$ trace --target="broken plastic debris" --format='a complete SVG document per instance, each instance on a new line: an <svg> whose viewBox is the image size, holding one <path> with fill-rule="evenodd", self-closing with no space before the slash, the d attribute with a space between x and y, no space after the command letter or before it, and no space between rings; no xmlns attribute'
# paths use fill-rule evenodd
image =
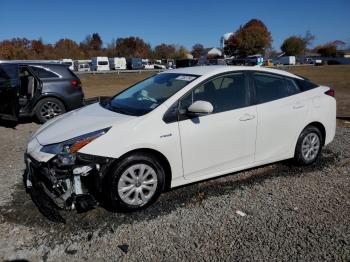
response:
<svg viewBox="0 0 350 262"><path fill-rule="evenodd" d="M243 217L247 215L247 214L239 210L237 210L236 213L237 214Z"/></svg>

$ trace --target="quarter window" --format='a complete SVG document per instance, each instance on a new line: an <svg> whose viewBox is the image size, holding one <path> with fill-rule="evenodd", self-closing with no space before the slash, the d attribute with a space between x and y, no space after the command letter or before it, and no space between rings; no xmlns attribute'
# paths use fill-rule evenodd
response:
<svg viewBox="0 0 350 262"><path fill-rule="evenodd" d="M197 87L185 96L180 102L180 112L184 112L193 102L200 100L209 102L213 105L214 109L213 113L217 113L227 111L244 107L248 105L246 90L245 85L245 78L243 73L237 73L216 78L201 85Z"/></svg>
<svg viewBox="0 0 350 262"><path fill-rule="evenodd" d="M305 79L304 80L296 79L296 81L301 91L307 91L317 87L319 86Z"/></svg>
<svg viewBox="0 0 350 262"><path fill-rule="evenodd" d="M258 103L263 103L283 98L288 96L289 95L287 90L285 87L284 81L283 77L282 77L266 74L255 73L254 76L255 87L256 93L256 98Z"/></svg>
<svg viewBox="0 0 350 262"><path fill-rule="evenodd" d="M54 73L50 71L40 67L32 66L31 68L39 78L59 78L57 77L59 76Z"/></svg>

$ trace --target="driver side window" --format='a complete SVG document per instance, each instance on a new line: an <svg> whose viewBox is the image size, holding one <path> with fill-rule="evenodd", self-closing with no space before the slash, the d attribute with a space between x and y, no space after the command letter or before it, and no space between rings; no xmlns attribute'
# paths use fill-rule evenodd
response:
<svg viewBox="0 0 350 262"><path fill-rule="evenodd" d="M213 79L195 88L181 99L179 106L180 113L184 113L191 104L196 101L200 100L209 102L213 105L214 109L213 113L218 113L244 107L248 105L247 95L246 91L245 82L245 78L244 73L235 73L233 74L227 75Z"/></svg>

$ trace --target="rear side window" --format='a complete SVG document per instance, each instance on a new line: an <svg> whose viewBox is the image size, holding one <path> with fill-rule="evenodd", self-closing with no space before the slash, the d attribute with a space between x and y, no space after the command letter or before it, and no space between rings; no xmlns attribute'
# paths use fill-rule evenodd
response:
<svg viewBox="0 0 350 262"><path fill-rule="evenodd" d="M285 86L283 77L276 76L268 74L255 73L254 76L255 87L256 93L256 97L257 103L264 103L283 98L288 96L289 94Z"/></svg>
<svg viewBox="0 0 350 262"><path fill-rule="evenodd" d="M317 87L319 86L305 79L303 80L299 79L295 79L295 80L297 83L301 91L307 91Z"/></svg>
<svg viewBox="0 0 350 262"><path fill-rule="evenodd" d="M4 81L12 79L18 78L18 68L16 64L0 64L0 81Z"/></svg>
<svg viewBox="0 0 350 262"><path fill-rule="evenodd" d="M56 74L44 68L32 66L31 68L34 72L39 78L57 78L60 77Z"/></svg>

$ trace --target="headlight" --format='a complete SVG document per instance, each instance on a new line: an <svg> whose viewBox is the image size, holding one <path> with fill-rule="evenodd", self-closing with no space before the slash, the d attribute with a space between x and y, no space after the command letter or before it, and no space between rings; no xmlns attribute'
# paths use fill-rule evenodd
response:
<svg viewBox="0 0 350 262"><path fill-rule="evenodd" d="M97 138L103 135L108 132L108 130L112 127L110 127L103 129L99 130L86 134L67 140L63 142L44 146L40 151L47 153L54 154L67 153L69 154L77 152L77 151Z"/></svg>

